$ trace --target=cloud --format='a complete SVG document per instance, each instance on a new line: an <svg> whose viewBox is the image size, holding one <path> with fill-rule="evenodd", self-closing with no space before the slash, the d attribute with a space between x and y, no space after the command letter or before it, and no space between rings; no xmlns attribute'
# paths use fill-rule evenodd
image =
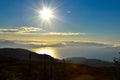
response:
<svg viewBox="0 0 120 80"><path fill-rule="evenodd" d="M120 51L120 46L115 47L112 45L103 43L91 42L80 42L70 41L54 42L37 41L22 41L18 40L20 41L16 40L0 40L0 48L22 48L32 50L34 51L34 49L44 48L49 47L56 48L58 55L59 53L59 58L73 57L78 56L92 58L96 58L105 60L109 60L109 61L113 60L113 55L115 58L116 54Z"/></svg>
<svg viewBox="0 0 120 80"><path fill-rule="evenodd" d="M6 47L13 48L23 48L28 49L37 48L50 47L59 47L66 46L61 43L55 43L51 44L51 43L40 42L40 43L37 41L38 42L34 41L27 41L29 42L25 41L21 41L11 40L0 40L0 46L1 44L0 48L8 48ZM37 44L38 43L40 44Z"/></svg>
<svg viewBox="0 0 120 80"><path fill-rule="evenodd" d="M32 32L45 31L43 29L34 27L19 27L21 28L11 29L0 29L0 33L28 33Z"/></svg>
<svg viewBox="0 0 120 80"><path fill-rule="evenodd" d="M7 32L18 32L20 30L16 29L0 29L1 34L2 33Z"/></svg>
<svg viewBox="0 0 120 80"><path fill-rule="evenodd" d="M79 42L71 41L67 41L65 42L60 42L47 45L45 46L52 47L91 47L89 48L94 47L100 47L98 48L103 47L109 47L113 45L101 43L93 42Z"/></svg>
<svg viewBox="0 0 120 80"><path fill-rule="evenodd" d="M61 36L68 36L81 35L85 35L85 33L81 33L75 32L77 33L73 32L49 32L47 33L43 33L40 35L48 35Z"/></svg>
<svg viewBox="0 0 120 80"><path fill-rule="evenodd" d="M66 47L80 47L81 48L85 47L94 48L92 47L96 48L99 48L112 47L113 45L101 43L93 42L82 42L68 41L57 42L53 42L49 43L51 42L47 42L43 41L45 42L39 41L41 42L37 41L20 41L12 40L14 41L8 40L0 40L0 46L1 44L0 48L1 46L2 48L5 47L11 47L26 48L31 48L29 49L33 48L37 48L50 47L60 48L61 46L61 48Z"/></svg>
<svg viewBox="0 0 120 80"><path fill-rule="evenodd" d="M21 27L19 30L19 32L24 32L22 33L27 32L34 32L41 31L45 31L43 29L34 27Z"/></svg>
<svg viewBox="0 0 120 80"><path fill-rule="evenodd" d="M29 44L21 43L16 41L6 40L0 40L0 46L1 44L0 48L18 48L31 49L36 47L37 46L33 44Z"/></svg>
<svg viewBox="0 0 120 80"><path fill-rule="evenodd" d="M102 43L94 42L81 42L69 41L71 42L67 42L65 43L69 46L75 46L88 47L108 47L113 45L109 44Z"/></svg>
<svg viewBox="0 0 120 80"><path fill-rule="evenodd" d="M3 34L9 33L20 34L29 35L29 36L33 34L35 35L39 35L50 36L75 36L82 35L86 35L86 33L76 32L45 32L47 31L41 28L35 27L19 27L21 28L11 29L0 29L0 33Z"/></svg>

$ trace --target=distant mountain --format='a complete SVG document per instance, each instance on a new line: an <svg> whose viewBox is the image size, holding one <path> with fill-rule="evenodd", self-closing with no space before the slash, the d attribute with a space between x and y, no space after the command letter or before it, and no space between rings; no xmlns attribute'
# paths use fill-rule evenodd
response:
<svg viewBox="0 0 120 80"><path fill-rule="evenodd" d="M48 55L44 54L38 54L34 52L28 50L17 48L1 48L0 51L0 57L5 56L16 59L23 60L28 60L29 59L29 55L31 55L31 60L38 60L36 61L40 60L39 61L47 60L45 61L50 60L54 60L54 58Z"/></svg>
<svg viewBox="0 0 120 80"><path fill-rule="evenodd" d="M111 67L115 65L111 62L104 61L97 59L89 59L82 57L71 57L73 58L68 58L64 59L67 61L65 62L73 63L84 64L90 66L103 67L110 67L111 65Z"/></svg>

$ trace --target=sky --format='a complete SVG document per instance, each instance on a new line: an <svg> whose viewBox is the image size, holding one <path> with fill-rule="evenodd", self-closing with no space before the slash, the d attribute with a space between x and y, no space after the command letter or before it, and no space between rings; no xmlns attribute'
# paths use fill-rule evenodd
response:
<svg viewBox="0 0 120 80"><path fill-rule="evenodd" d="M20 47L29 49L38 48L48 47L52 47L56 48L58 52L56 53L62 58L78 56L93 58L97 58L111 61L114 56L120 49L120 36L119 38L120 30L120 4L119 6L120 1L118 0L0 0L0 47ZM48 21L46 21L40 18L40 14L39 12L45 7L46 7L53 11L54 18L53 18ZM9 45L14 45L12 46ZM74 50L74 55L73 53Z"/></svg>

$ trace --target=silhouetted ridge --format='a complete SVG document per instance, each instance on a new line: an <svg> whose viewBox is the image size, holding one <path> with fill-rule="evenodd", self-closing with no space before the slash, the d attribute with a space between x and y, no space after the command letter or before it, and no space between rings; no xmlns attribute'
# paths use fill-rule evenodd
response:
<svg viewBox="0 0 120 80"><path fill-rule="evenodd" d="M46 60L54 60L54 58L49 55L45 54L38 54L34 52L24 49L16 48L1 48L0 50L0 54L4 55L5 56L11 57L17 59L24 60L28 60L29 59L29 55L31 55L31 60L43 60L41 61Z"/></svg>

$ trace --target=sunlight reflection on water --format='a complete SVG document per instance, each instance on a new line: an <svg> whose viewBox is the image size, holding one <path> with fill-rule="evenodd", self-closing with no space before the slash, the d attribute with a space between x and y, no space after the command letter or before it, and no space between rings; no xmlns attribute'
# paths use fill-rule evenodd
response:
<svg viewBox="0 0 120 80"><path fill-rule="evenodd" d="M57 53L57 49L48 47L44 47L46 48L37 48L33 49L33 51L39 54L46 54L51 56L55 58L59 58L58 54Z"/></svg>

